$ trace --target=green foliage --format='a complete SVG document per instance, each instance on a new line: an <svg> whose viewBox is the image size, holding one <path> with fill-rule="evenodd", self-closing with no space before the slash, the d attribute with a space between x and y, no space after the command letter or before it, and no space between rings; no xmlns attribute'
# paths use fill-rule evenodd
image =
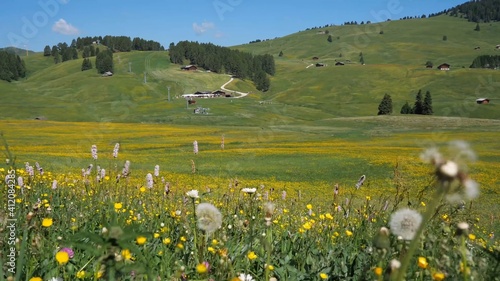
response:
<svg viewBox="0 0 500 281"><path fill-rule="evenodd" d="M443 41L447 41L448 39L447 35L443 35L442 39Z"/></svg>
<svg viewBox="0 0 500 281"><path fill-rule="evenodd" d="M482 0L480 1L468 1L449 10L449 14L455 16L459 14L465 16L469 22L475 22L479 23L480 21L484 22L499 21L500 19L500 0Z"/></svg>
<svg viewBox="0 0 500 281"><path fill-rule="evenodd" d="M426 91L425 97L422 106L422 115L431 115L433 114L432 99L430 91Z"/></svg>
<svg viewBox="0 0 500 281"><path fill-rule="evenodd" d="M253 56L252 54L214 45L210 43L206 44L201 44L197 42L181 41L176 44L172 43L169 46L169 54L171 63L182 64L186 58L192 64L217 73L227 73L242 79L250 78L256 85L256 87L262 91L267 91L269 88L269 79L260 72L271 75L275 75L275 67L274 56L267 54Z"/></svg>
<svg viewBox="0 0 500 281"><path fill-rule="evenodd" d="M329 35L328 34L327 41L331 43L333 40L331 35Z"/></svg>
<svg viewBox="0 0 500 281"><path fill-rule="evenodd" d="M24 61L18 55L5 51L0 51L0 80L4 80L10 82L13 80L18 80L26 76L26 69Z"/></svg>
<svg viewBox="0 0 500 281"><path fill-rule="evenodd" d="M85 71L86 70L92 69L92 64L89 58L84 58L82 64L81 71Z"/></svg>
<svg viewBox="0 0 500 281"><path fill-rule="evenodd" d="M277 56L282 57L284 55L283 52L284 51L280 51L279 55Z"/></svg>
<svg viewBox="0 0 500 281"><path fill-rule="evenodd" d="M479 23L477 23L475 28L473 29L476 31L480 31L480 27Z"/></svg>
<svg viewBox="0 0 500 281"><path fill-rule="evenodd" d="M388 115L392 114L393 109L392 100L391 96L389 94L385 94L381 102L378 107L378 111L377 115Z"/></svg>
<svg viewBox="0 0 500 281"><path fill-rule="evenodd" d="M412 113L415 114L423 114L423 99L422 95L421 90L419 90L416 96L416 99L414 105L412 109Z"/></svg>
<svg viewBox="0 0 500 281"><path fill-rule="evenodd" d="M108 50L100 52L99 53L96 57L96 61L95 63L97 71L97 72L101 74L108 71L113 72L113 53L112 51L108 49Z"/></svg>
<svg viewBox="0 0 500 281"><path fill-rule="evenodd" d="M400 111L401 114L411 114L413 113L412 108L407 101L402 107Z"/></svg>
<svg viewBox="0 0 500 281"><path fill-rule="evenodd" d="M495 69L500 67L500 55L480 55L475 58L470 66L470 68L486 68Z"/></svg>
<svg viewBox="0 0 500 281"><path fill-rule="evenodd" d="M431 68L433 67L433 62L429 60L427 62L426 60L425 66Z"/></svg>
<svg viewBox="0 0 500 281"><path fill-rule="evenodd" d="M51 49L49 45L46 45L44 49L44 51L43 55L46 56L51 56Z"/></svg>

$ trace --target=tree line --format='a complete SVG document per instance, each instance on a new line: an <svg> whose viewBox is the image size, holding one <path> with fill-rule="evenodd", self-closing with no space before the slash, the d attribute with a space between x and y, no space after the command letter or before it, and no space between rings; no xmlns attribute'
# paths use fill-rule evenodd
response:
<svg viewBox="0 0 500 281"><path fill-rule="evenodd" d="M261 91L267 91L270 86L270 81L268 75L275 75L275 66L274 57L268 54L262 55L254 55L225 47L218 46L211 43L202 43L185 41L181 41L176 44L172 43L169 46L170 62L177 64L184 64L184 60L188 60L190 64L196 65L204 69L219 73L226 73L242 79L250 79L254 82L257 89Z"/></svg>
<svg viewBox="0 0 500 281"><path fill-rule="evenodd" d="M10 82L13 80L17 80L26 76L26 69L24 61L19 57L21 56L5 51L0 51L0 80L4 80Z"/></svg>
<svg viewBox="0 0 500 281"><path fill-rule="evenodd" d="M475 58L470 66L470 68L488 68L495 69L500 67L500 55L482 55Z"/></svg>
<svg viewBox="0 0 500 281"><path fill-rule="evenodd" d="M469 1L450 9L447 13L452 16L463 15L468 21L473 22L483 22L500 21L500 0L472 0L474 1Z"/></svg>
<svg viewBox="0 0 500 281"><path fill-rule="evenodd" d="M412 108L407 101L403 106L400 111L401 114L413 114L428 115L432 115L433 113L432 99L430 91L426 91L425 97L422 96L422 92L423 91L419 90L416 96L415 102ZM392 114L393 110L392 98L389 94L385 94L383 98L378 107L378 115L388 115Z"/></svg>

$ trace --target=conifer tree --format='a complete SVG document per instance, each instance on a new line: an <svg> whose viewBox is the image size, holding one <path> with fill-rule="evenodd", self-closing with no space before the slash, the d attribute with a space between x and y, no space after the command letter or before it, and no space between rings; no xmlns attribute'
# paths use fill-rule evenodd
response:
<svg viewBox="0 0 500 281"><path fill-rule="evenodd" d="M432 115L433 113L432 102L432 98L430 92L431 91L427 91L423 102L422 110L422 114L425 115Z"/></svg>
<svg viewBox="0 0 500 281"><path fill-rule="evenodd" d="M419 90L416 96L416 100L413 108L412 111L413 114L422 114L423 110L423 102L421 90Z"/></svg>
<svg viewBox="0 0 500 281"><path fill-rule="evenodd" d="M391 96L387 94L385 94L381 102L378 107L378 115L390 115L392 112L393 111L392 100Z"/></svg>
<svg viewBox="0 0 500 281"><path fill-rule="evenodd" d="M401 114L410 114L412 113L412 109L410 105L409 105L407 101L402 107L400 111Z"/></svg>

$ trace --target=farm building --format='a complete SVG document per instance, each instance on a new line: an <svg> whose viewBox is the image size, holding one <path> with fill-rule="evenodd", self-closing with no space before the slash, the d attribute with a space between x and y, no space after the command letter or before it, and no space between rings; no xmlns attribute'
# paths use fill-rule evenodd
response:
<svg viewBox="0 0 500 281"><path fill-rule="evenodd" d="M208 91L198 91L192 94L189 94L181 95L185 98L193 99L194 98L207 98L226 97L231 97L231 95L221 90L217 90L212 92Z"/></svg>
<svg viewBox="0 0 500 281"><path fill-rule="evenodd" d="M314 66L319 67L323 67L326 65L323 63L316 63L316 65Z"/></svg>
<svg viewBox="0 0 500 281"><path fill-rule="evenodd" d="M479 104L489 104L490 102L490 100L486 98L478 98L477 100L476 98L476 103Z"/></svg>
<svg viewBox="0 0 500 281"><path fill-rule="evenodd" d="M450 70L450 65L446 63L444 63L442 64L438 66L437 65L437 69L442 70Z"/></svg>
<svg viewBox="0 0 500 281"><path fill-rule="evenodd" d="M198 68L194 65L187 65L180 68L183 70L190 71L198 70L196 69Z"/></svg>

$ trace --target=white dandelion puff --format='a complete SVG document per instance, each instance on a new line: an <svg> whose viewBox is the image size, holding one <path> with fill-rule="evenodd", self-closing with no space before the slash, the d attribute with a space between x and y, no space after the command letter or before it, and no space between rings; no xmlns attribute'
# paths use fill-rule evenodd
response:
<svg viewBox="0 0 500 281"><path fill-rule="evenodd" d="M414 210L408 208L404 208L399 210L392 214L390 220L389 224L391 231L394 235L401 236L405 240L410 240L414 239L417 231L422 221L422 217L420 213Z"/></svg>
<svg viewBox="0 0 500 281"><path fill-rule="evenodd" d="M208 234L210 234L214 232L221 227L222 223L222 215L220 211L213 205L209 203L200 203L196 208L197 224L198 228L204 231Z"/></svg>

